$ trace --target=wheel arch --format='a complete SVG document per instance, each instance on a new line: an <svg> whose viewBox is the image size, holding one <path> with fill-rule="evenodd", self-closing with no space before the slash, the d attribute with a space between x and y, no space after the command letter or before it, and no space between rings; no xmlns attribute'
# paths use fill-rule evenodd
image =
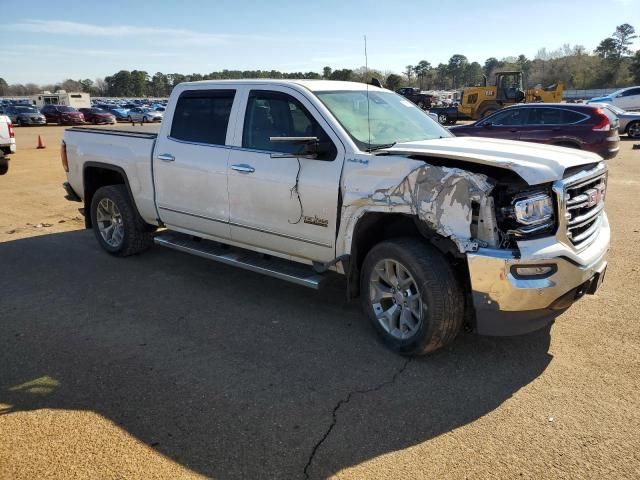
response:
<svg viewBox="0 0 640 480"><path fill-rule="evenodd" d="M460 254L456 245L452 240L442 236L430 228L415 215L406 213L395 213L376 211L366 211L357 221L351 235L351 243L349 247L349 262L345 272L347 280L347 294L350 299L358 297L360 293L360 271L367 254L374 246L383 241L395 238L401 238L412 237L433 244L451 262L456 263L465 256Z"/></svg>
<svg viewBox="0 0 640 480"><path fill-rule="evenodd" d="M100 162L86 162L83 166L84 203L85 223L85 228L92 228L91 207L92 199L95 193L100 187L120 184L125 185L129 199L137 212L137 209L127 175L123 168L118 166Z"/></svg>

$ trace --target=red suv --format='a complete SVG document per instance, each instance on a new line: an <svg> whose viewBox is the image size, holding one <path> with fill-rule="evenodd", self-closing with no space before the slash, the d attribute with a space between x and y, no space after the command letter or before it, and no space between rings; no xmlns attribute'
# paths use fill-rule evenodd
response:
<svg viewBox="0 0 640 480"><path fill-rule="evenodd" d="M618 118L606 109L602 109L596 106L581 104L544 103L531 103L511 106L503 109L472 124L453 127L449 130L456 136L473 136L528 141L581 149L597 153L605 159L614 158L619 151Z"/></svg>
<svg viewBox="0 0 640 480"><path fill-rule="evenodd" d="M47 123L57 123L62 125L67 124L83 124L85 120L84 115L73 107L57 105L45 105L40 112L45 116Z"/></svg>

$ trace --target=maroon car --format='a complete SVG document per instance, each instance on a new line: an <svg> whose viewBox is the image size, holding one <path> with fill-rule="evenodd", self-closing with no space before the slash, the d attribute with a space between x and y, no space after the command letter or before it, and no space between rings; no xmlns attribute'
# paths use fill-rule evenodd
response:
<svg viewBox="0 0 640 480"><path fill-rule="evenodd" d="M473 136L528 141L581 149L597 153L605 159L613 158L619 150L618 119L606 109L602 109L596 106L580 104L544 103L531 103L511 106L503 109L472 124L453 127L449 130L456 136Z"/></svg>
<svg viewBox="0 0 640 480"><path fill-rule="evenodd" d="M57 105L46 105L41 109L41 113L45 116L47 123L57 123L62 125L67 124L83 124L85 120L84 115L73 107Z"/></svg>
<svg viewBox="0 0 640 480"><path fill-rule="evenodd" d="M86 121L91 122L95 124L115 124L116 120L115 116L109 112L100 108L91 107L93 108L80 108L79 111L83 114Z"/></svg>

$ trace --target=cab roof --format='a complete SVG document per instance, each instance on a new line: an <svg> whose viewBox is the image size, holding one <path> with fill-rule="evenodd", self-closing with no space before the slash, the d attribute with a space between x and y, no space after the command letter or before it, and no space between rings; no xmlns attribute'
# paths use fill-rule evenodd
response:
<svg viewBox="0 0 640 480"><path fill-rule="evenodd" d="M184 87L197 86L201 87L208 85L214 86L227 84L230 85L270 85L299 86L313 92L320 91L350 90L357 91L363 91L367 89L367 84L356 82L345 81L325 80L289 79L238 79L236 80L207 80L192 82L187 82L180 84ZM369 90L390 91L372 85L368 85Z"/></svg>

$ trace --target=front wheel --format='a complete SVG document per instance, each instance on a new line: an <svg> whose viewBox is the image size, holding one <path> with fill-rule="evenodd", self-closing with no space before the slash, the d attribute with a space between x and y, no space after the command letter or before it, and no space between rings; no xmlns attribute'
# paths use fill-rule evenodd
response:
<svg viewBox="0 0 640 480"><path fill-rule="evenodd" d="M378 334L389 347L403 355L422 355L433 352L453 341L462 326L464 314L464 297L452 268L442 255L431 246L416 238L403 238L383 242L373 247L365 259L361 274L361 296L362 306Z"/></svg>
<svg viewBox="0 0 640 480"><path fill-rule="evenodd" d="M147 117L145 115L142 119L142 123L147 123L148 121Z"/></svg>
<svg viewBox="0 0 640 480"><path fill-rule="evenodd" d="M440 124L444 125L448 123L449 122L449 118L447 114L445 113L442 113L438 114L438 120Z"/></svg>
<svg viewBox="0 0 640 480"><path fill-rule="evenodd" d="M153 241L152 230L139 215L132 202L124 185L112 185L99 188L93 196L91 204L91 217L94 233L98 241L105 251L113 255L122 257L139 253L149 248Z"/></svg>
<svg viewBox="0 0 640 480"><path fill-rule="evenodd" d="M640 121L635 121L630 124L627 128L627 135L631 138L640 138Z"/></svg>
<svg viewBox="0 0 640 480"><path fill-rule="evenodd" d="M127 122L132 123L132 117L130 116L127 117Z"/></svg>

